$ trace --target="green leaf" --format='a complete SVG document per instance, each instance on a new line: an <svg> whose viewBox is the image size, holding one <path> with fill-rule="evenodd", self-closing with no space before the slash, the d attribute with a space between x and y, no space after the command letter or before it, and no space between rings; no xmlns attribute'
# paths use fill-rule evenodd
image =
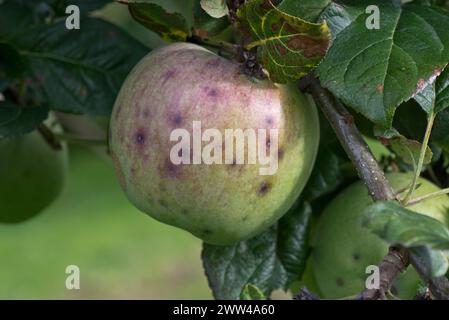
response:
<svg viewBox="0 0 449 320"><path fill-rule="evenodd" d="M97 115L108 115L111 111L116 96L126 76L134 66L148 51L144 46L113 25L99 19L85 17L81 19L82 30L66 30L65 21L61 20L49 26L40 25L23 30L23 32L12 39L8 39L8 43L17 49L20 55L28 67L28 71L33 77L36 89L42 91L47 98L49 107L56 110L73 113L85 113ZM0 10L0 22L4 12Z"/></svg>
<svg viewBox="0 0 449 320"><path fill-rule="evenodd" d="M25 68L24 63L21 57L17 51L12 47L8 45L0 43L0 92L6 89L11 82L19 77L23 72Z"/></svg>
<svg viewBox="0 0 449 320"><path fill-rule="evenodd" d="M238 11L238 16L243 28L249 30L253 37L254 41L247 46L248 50L257 46L259 59L263 66L269 73L272 80L278 83L285 83L294 81L307 74L317 66L325 55L329 44L330 34L326 23L321 24L311 23L294 16L288 14L273 6L269 0L254 0L245 3Z"/></svg>
<svg viewBox="0 0 449 320"><path fill-rule="evenodd" d="M65 10L69 5L75 5L79 7L81 14L87 14L92 11L97 10L102 8L114 0L46 0L55 10L59 15L66 15Z"/></svg>
<svg viewBox="0 0 449 320"><path fill-rule="evenodd" d="M278 7L282 11L296 17L312 22L316 22L318 18L327 6L328 7L332 0L300 0L302 1L294 0L283 0Z"/></svg>
<svg viewBox="0 0 449 320"><path fill-rule="evenodd" d="M228 28L230 25L229 19L226 17L218 18L220 19L213 18L208 14L201 8L200 2L195 1L193 10L194 16L194 33L201 38L210 38L216 36Z"/></svg>
<svg viewBox="0 0 449 320"><path fill-rule="evenodd" d="M427 84L424 88L424 89L419 92L418 92L414 98L426 113L429 114L433 113L435 110L436 93L435 90L435 83L430 83L432 84Z"/></svg>
<svg viewBox="0 0 449 320"><path fill-rule="evenodd" d="M433 218L414 212L403 207L398 202L392 201L385 201L381 202L377 202L367 207L364 212L362 218L362 225L387 242L393 245L398 244L408 248L414 247L427 246L432 249L443 250L449 250L449 229L441 222Z"/></svg>
<svg viewBox="0 0 449 320"><path fill-rule="evenodd" d="M8 101L0 103L0 137L5 138L10 138L20 136L35 130L48 116L48 109L44 107L20 107Z"/></svg>
<svg viewBox="0 0 449 320"><path fill-rule="evenodd" d="M402 135L398 135L389 139L388 141L394 153L400 157L401 157L404 162L410 165L417 165L420 155L422 144L419 142L414 140L408 139ZM432 150L427 146L424 161L424 165L431 163L433 155Z"/></svg>
<svg viewBox="0 0 449 320"><path fill-rule="evenodd" d="M127 0L128 6L130 13L134 19L152 31L158 34L163 39L169 41L185 41L189 34L189 30L186 19L180 13L168 13L165 9L158 5L153 3L148 3L137 0Z"/></svg>
<svg viewBox="0 0 449 320"><path fill-rule="evenodd" d="M260 235L246 241L243 241L231 246L216 246L204 243L202 255L203 263L209 284L216 299L239 299L242 290L246 284L250 283L258 287L263 292L265 296L269 296L274 289L287 287L295 280L299 278L304 270L308 251L308 228L311 212L310 206L306 203L297 203L279 222Z"/></svg>
<svg viewBox="0 0 449 320"><path fill-rule="evenodd" d="M421 246L419 247L411 248L410 253L419 259L420 259L425 268L425 272L427 277L433 278L443 276L447 273L449 267L448 256L447 252L435 250L433 250L426 246Z"/></svg>
<svg viewBox="0 0 449 320"><path fill-rule="evenodd" d="M200 0L200 4L204 11L208 13L211 17L216 18L221 18L227 15L229 12L227 5L225 0Z"/></svg>
<svg viewBox="0 0 449 320"><path fill-rule="evenodd" d="M247 284L243 289L240 295L240 300L266 300L266 297L262 291L256 286L252 284Z"/></svg>
<svg viewBox="0 0 449 320"><path fill-rule="evenodd" d="M313 171L309 180L304 190L304 198L311 201L336 190L340 186L344 179L344 176L341 167L346 161L328 149L326 148L320 148L317 157Z"/></svg>
<svg viewBox="0 0 449 320"><path fill-rule="evenodd" d="M385 1L378 4L381 13L379 30L366 28L366 19L370 16L363 10L371 2L367 0L358 1L354 8L355 1L339 1L341 11L351 7L351 13L333 16L327 15L329 26L339 26L338 32L326 57L316 70L323 84L345 103L372 121L385 127L391 126L396 108L404 101L408 100L439 75L449 61L449 12L436 8L409 3L402 7L395 2ZM342 20L341 15L350 17Z"/></svg>
<svg viewBox="0 0 449 320"><path fill-rule="evenodd" d="M442 74L437 78L436 83L436 95L435 112L440 112L444 110L449 107L449 67L446 67Z"/></svg>

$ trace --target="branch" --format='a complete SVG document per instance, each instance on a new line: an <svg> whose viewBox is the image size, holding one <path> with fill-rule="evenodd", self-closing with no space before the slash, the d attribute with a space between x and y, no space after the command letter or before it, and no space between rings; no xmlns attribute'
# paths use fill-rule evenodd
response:
<svg viewBox="0 0 449 320"><path fill-rule="evenodd" d="M355 125L353 117L347 110L340 101L335 98L328 90L322 87L318 79L311 75L300 80L299 86L301 90L307 90L313 97L315 101L320 107L336 133L339 140L358 172L359 176L367 187L374 201L389 200L395 199L395 195L385 176L360 133ZM380 288L376 290L365 289L359 296L360 299L386 299L386 295L397 275L404 271L411 262L420 275L429 285L431 291L435 298L440 299L449 299L449 281L444 277L432 279L426 276L426 269L422 262L415 257L410 257L407 251L401 248L391 247L388 254L384 258L379 267L381 278Z"/></svg>

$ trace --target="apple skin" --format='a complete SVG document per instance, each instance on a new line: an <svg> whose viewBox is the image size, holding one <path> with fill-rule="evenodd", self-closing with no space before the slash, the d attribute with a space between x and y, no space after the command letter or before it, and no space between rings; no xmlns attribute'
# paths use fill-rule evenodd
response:
<svg viewBox="0 0 449 320"><path fill-rule="evenodd" d="M67 148L64 144L62 150L57 151L51 148L41 135L37 131L21 137L9 139L6 138L0 139L0 223L18 223L29 219L35 216L42 211L58 197L63 187L67 171L68 161L68 153Z"/></svg>
<svg viewBox="0 0 449 320"><path fill-rule="evenodd" d="M132 71L125 82L116 100L110 124L110 149L120 183L128 198L137 208L160 221L186 230L210 244L227 245L256 235L277 221L291 206L302 190L309 177L315 161L319 140L319 121L315 105L292 86L275 85L270 82L251 79L240 72L240 66L196 45L183 43L170 45L148 54ZM259 165L232 165L218 164L174 165L170 159L170 150L175 143L170 141L170 133L177 128L184 128L192 134L192 121L201 121L203 130L216 127L224 137L224 129L279 129L279 165L276 175L265 176L259 175Z"/></svg>
<svg viewBox="0 0 449 320"><path fill-rule="evenodd" d="M335 299L351 296L360 292L365 288L365 281L368 276L365 272L367 265L377 265L388 252L388 246L384 241L361 226L360 217L363 211L372 201L365 186L362 182L357 182L346 189L335 198L323 212L312 238L313 251L311 265L315 279L323 298ZM410 210L433 217L447 225L449 217L449 198L446 194L439 197L427 200L409 207ZM420 282L419 277L413 269L409 268L405 273L400 275L394 284L393 290L396 295L403 299L413 299ZM386 176L395 191L401 190L408 187L412 180L412 175L408 173L393 173ZM418 181L421 186L414 192L414 197L420 196L440 190L437 186L422 178Z"/></svg>

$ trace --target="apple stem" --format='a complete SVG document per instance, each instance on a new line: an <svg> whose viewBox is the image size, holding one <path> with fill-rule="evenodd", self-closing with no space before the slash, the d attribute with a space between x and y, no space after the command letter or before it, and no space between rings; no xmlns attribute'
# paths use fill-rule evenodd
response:
<svg viewBox="0 0 449 320"><path fill-rule="evenodd" d="M418 180L421 174L424 163L425 158L432 130L436 115L434 112L431 112L428 117L428 121L424 137L420 152L418 163L415 171L413 179L412 184L405 198L401 201L404 206L407 206L416 188Z"/></svg>
<svg viewBox="0 0 449 320"><path fill-rule="evenodd" d="M60 141L62 141L73 144L78 144L88 146L105 146L107 145L107 141L102 139L93 139L89 138L81 137L75 135L63 133L53 133L54 136Z"/></svg>

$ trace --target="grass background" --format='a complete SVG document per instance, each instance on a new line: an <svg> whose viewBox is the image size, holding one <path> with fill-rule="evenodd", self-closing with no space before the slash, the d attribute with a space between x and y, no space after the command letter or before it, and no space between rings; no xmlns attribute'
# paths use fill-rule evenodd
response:
<svg viewBox="0 0 449 320"><path fill-rule="evenodd" d="M61 197L50 207L34 219L18 225L0 225L0 299L183 299L212 299L202 268L200 257L201 241L186 232L160 223L133 208L128 202L118 185L111 165L85 149L71 148L69 174L66 186ZM66 290L65 285L65 268L72 263L80 268L81 290Z"/></svg>

